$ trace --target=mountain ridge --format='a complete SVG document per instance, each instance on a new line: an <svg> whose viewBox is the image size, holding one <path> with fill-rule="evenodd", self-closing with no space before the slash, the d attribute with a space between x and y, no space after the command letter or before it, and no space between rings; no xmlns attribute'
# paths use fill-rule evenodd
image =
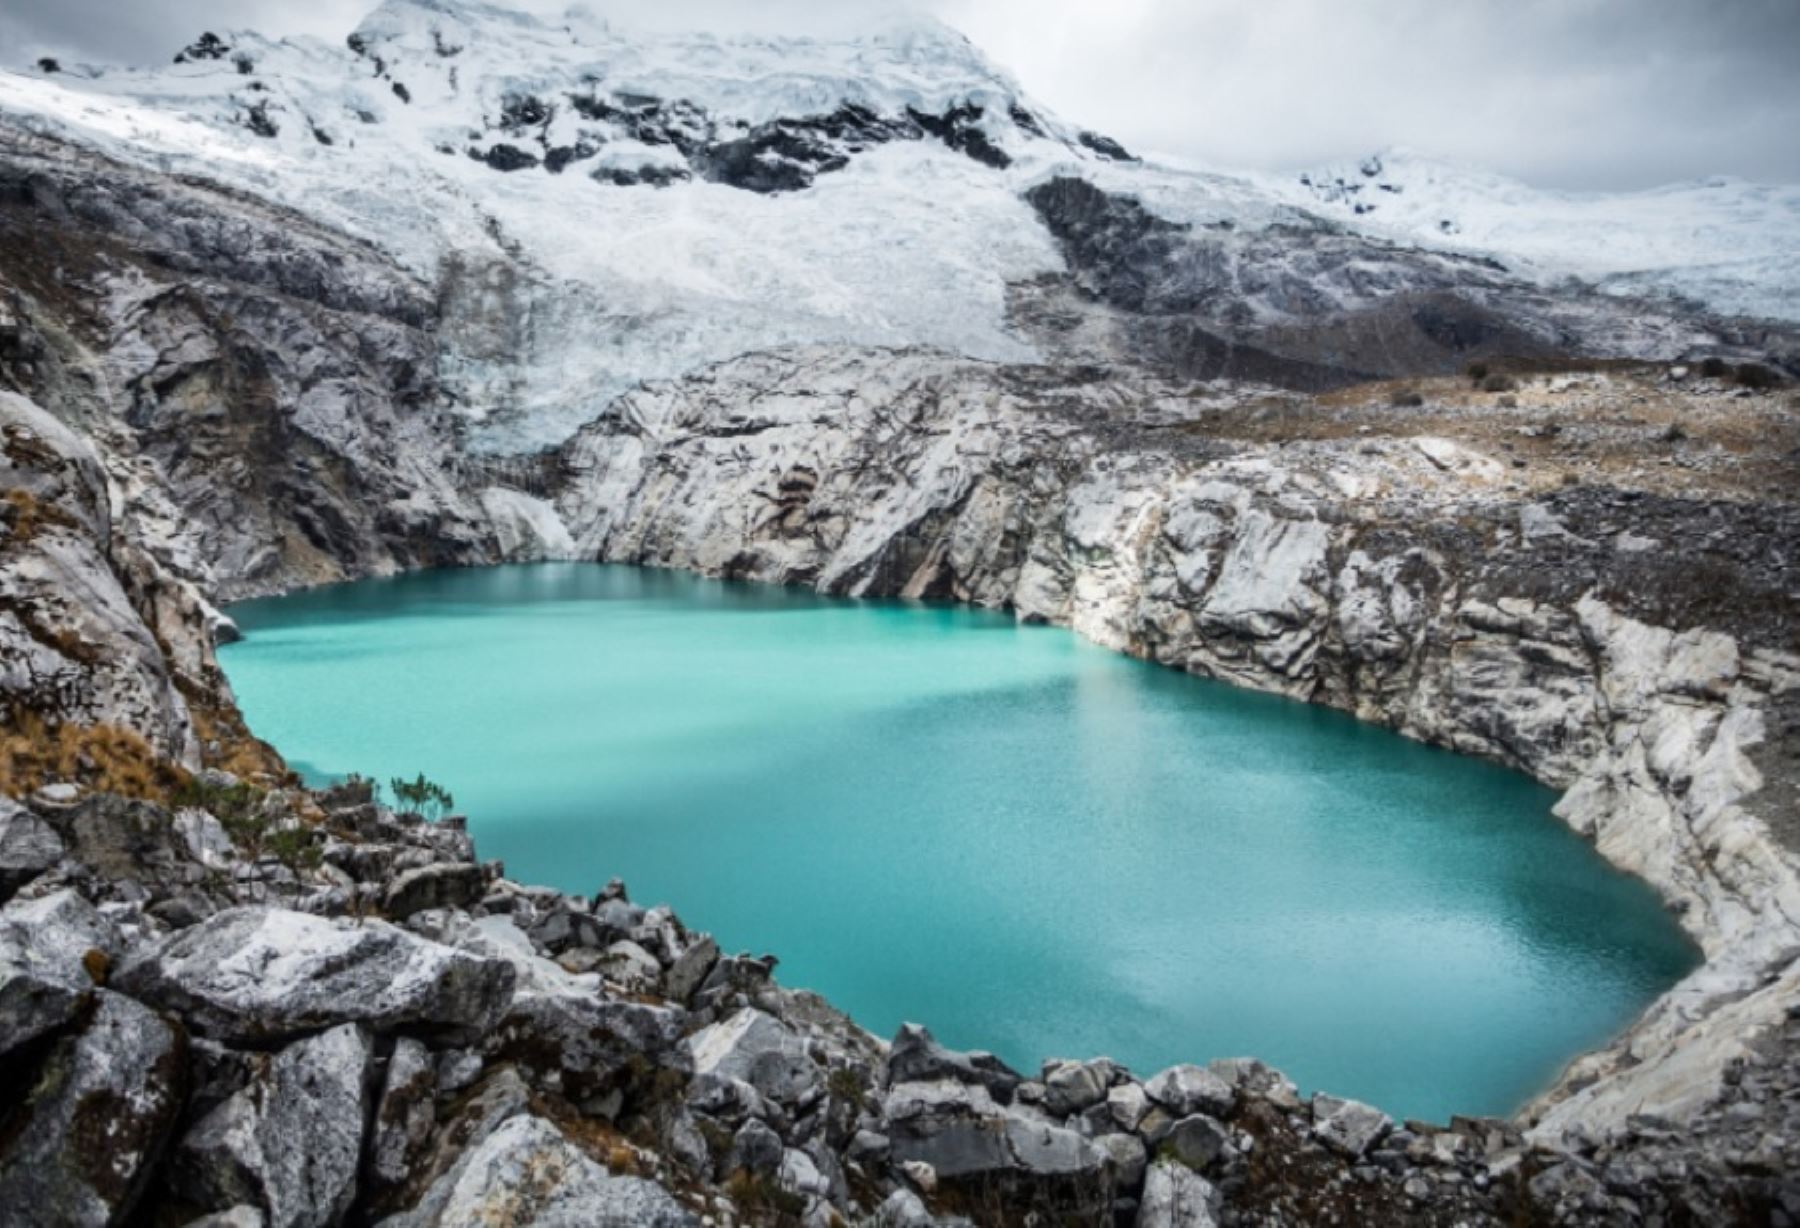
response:
<svg viewBox="0 0 1800 1228"><path fill-rule="evenodd" d="M1189 264L1205 282L1184 297L1245 300L1319 262L1322 242L1350 277L1361 260L1393 271L1377 294L1463 292L1442 261L1472 255L1503 264L1504 280L1469 288L1486 323L1453 334L1636 357L1794 358L1800 347L1711 322L1708 294L1727 309L1800 307L1800 259L1768 219L1800 218L1800 193L1773 193L1734 261L1717 262L1717 249L1664 234L1647 268L1622 257L1581 277L1564 256L1606 218L1606 200L1528 235L1519 253L1456 242L1417 221L1451 209L1393 192L1370 214L1292 181L1186 170L1139 161L1113 141L1055 116L948 26L910 22L860 39L641 33L575 17L562 24L474 0L386 0L339 48L318 40L202 36L165 68L99 75L0 74L0 115L131 161L202 176L286 205L381 247L411 271L472 299L444 383L483 451L554 446L643 378L673 378L748 351L789 344L925 345L976 358L1025 362L1062 352L1017 303L1073 269L1029 195L1056 179L1074 178L1209 240ZM1240 320L1219 312L1178 325L1206 337L1172 344L1127 311L1116 323L1125 335L1158 334L1099 357L1159 363L1171 348L1273 350L1257 370L1343 366L1343 379L1452 370L1490 351L1440 346L1394 309L1369 325L1344 322L1370 303L1286 292L1282 304ZM1459 230L1507 238L1476 195L1451 190ZM1413 337L1411 342L1340 352L1343 329ZM1589 297L1575 334L1536 304ZM1176 363L1177 373L1205 375L1214 368ZM1675 322L1638 329L1635 316ZM1369 361L1382 348L1404 361Z"/></svg>

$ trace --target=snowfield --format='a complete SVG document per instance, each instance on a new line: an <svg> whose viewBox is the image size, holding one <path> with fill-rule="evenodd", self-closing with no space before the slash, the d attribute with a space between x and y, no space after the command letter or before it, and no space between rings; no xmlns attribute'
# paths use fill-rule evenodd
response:
<svg viewBox="0 0 1800 1228"><path fill-rule="evenodd" d="M1403 244L1496 256L1515 273L1547 284L1574 277L1634 295L1683 295L1716 310L1800 321L1800 190L1722 181L1621 196L1559 195L1405 154L1299 176L1235 175L1129 160L1043 109L960 35L934 22L903 21L851 40L625 33L575 11L556 21L469 0L386 0L343 45L235 34L188 49L183 62L154 69L0 73L0 116L128 161L206 177L289 207L371 242L460 306L448 314L444 378L479 446L503 452L556 444L638 382L682 374L748 351L801 342L932 346L978 358L1027 361L1038 353L1008 322L1008 285L1064 269L1061 252L1021 194L1052 176L1080 176L1176 222L1257 230L1276 224L1330 222ZM825 133L792 123L833 116L856 131ZM744 190L761 175L794 177L790 190Z"/></svg>

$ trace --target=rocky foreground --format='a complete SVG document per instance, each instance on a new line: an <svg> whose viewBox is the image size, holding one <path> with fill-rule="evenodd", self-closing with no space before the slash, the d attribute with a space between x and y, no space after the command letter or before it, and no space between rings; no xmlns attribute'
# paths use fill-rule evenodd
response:
<svg viewBox="0 0 1800 1228"><path fill-rule="evenodd" d="M1358 385L1322 396L1076 360L1148 352L1082 299L1060 363L1004 366L922 351L813 346L752 355L630 394L557 451L505 458L467 453L439 373L456 369L458 337L509 324L510 299L422 283L367 246L269 204L0 128L0 797L0 1025L0 1222L545 1223L972 1221L978 1223L1781 1223L1794 1221L1800 929L1800 411L1781 373L1707 339L1689 361L1530 361L1462 375ZM1514 1122L1397 1123L1329 1096L1302 1102L1279 1076L1245 1060L1137 1079L1106 1061L1056 1063L1030 1077L909 1030L884 1045L811 996L778 988L766 959L731 956L613 888L589 902L509 883L455 829L394 817L356 789L309 795L243 724L211 649L231 629L215 602L407 568L548 557L634 562L858 595L960 600L1016 610L1176 668L1340 707L1411 736L1503 761L1565 791L1559 814L1662 893L1707 957L1623 1038L1581 1061ZM1042 286L1014 288L1035 329L1061 319Z"/></svg>
<svg viewBox="0 0 1800 1228"><path fill-rule="evenodd" d="M478 860L460 821L432 824L374 805L368 785L262 792L204 773L173 808L50 787L24 806L0 801L0 1062L7 1113L0 1139L0 1223L725 1225L747 1223L1410 1224L1778 1222L1797 1212L1794 1075L1800 1021L1790 1021L1732 1068L1724 1096L1681 1126L1645 1117L1605 1144L1537 1146L1504 1120L1396 1123L1374 1108L1320 1093L1304 1100L1280 1073L1245 1058L1139 1076L1108 1060L1054 1061L1027 1075L986 1054L950 1052L911 1024L885 1044L812 995L778 986L772 956L727 955L664 908L637 907L615 881L587 899L517 884Z"/></svg>

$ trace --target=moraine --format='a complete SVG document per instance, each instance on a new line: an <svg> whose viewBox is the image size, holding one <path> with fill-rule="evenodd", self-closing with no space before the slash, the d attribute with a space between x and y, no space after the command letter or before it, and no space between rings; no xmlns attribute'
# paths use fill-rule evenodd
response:
<svg viewBox="0 0 1800 1228"><path fill-rule="evenodd" d="M433 573L326 588L233 608L248 638L221 653L248 718L312 775L425 773L450 785L474 816L481 848L519 878L578 892L619 873L641 898L672 899L727 946L780 952L784 982L820 990L878 1034L917 1018L952 1045L991 1048L1013 1063L1105 1051L1142 1072L1180 1061L1254 1052L1297 1078L1418 1118L1514 1110L1574 1055L1604 1042L1695 963L1695 954L1648 887L1613 870L1550 813L1551 792L1504 769L1418 745L1341 715L1169 673L1003 615L961 608L853 601L629 568L559 564Z"/></svg>

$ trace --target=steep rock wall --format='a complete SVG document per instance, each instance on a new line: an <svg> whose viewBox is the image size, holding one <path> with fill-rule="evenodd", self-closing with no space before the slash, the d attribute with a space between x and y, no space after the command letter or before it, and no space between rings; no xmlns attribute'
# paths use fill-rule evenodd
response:
<svg viewBox="0 0 1800 1228"><path fill-rule="evenodd" d="M1769 821L1789 818L1784 794L1759 795L1771 708L1785 710L1800 682L1800 664L1778 614L1796 579L1786 546L1800 526L1794 509L1602 487L1531 486L1478 446L1397 428L1340 439L1245 437L1259 409L1254 391L1201 393L1126 376L1084 383L1079 373L994 367L919 353L819 350L748 357L697 379L632 394L565 448L562 511L578 555L866 595L968 600L1068 626L1099 643L1185 670L1336 707L1426 741L1502 761L1566 791L1557 812L1616 864L1654 883L1706 953L1708 963L1669 994L1617 1045L1579 1062L1536 1110L1548 1131L1619 1126L1631 1113L1683 1114L1708 1099L1727 1060L1793 1002L1800 935L1800 862ZM1692 560L1710 594L1644 578ZM1633 537L1632 524L1667 536Z"/></svg>

